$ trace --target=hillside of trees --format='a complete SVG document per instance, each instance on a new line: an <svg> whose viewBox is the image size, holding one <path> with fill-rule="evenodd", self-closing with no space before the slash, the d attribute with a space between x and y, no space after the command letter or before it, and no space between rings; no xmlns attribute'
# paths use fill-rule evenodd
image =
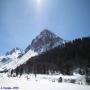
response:
<svg viewBox="0 0 90 90"><path fill-rule="evenodd" d="M86 37L82 38L81 40L81 38L73 40L73 41L68 42L53 49L45 52L37 56L30 58L27 62L22 65L18 67L14 70L11 71L11 75L13 72L16 73L16 77L18 75L26 74L24 73L30 74L28 73L41 74L46 74L59 72L65 75L72 75L77 69L78 67L78 73L82 74L81 75L85 74L89 75L90 73L90 37Z"/></svg>

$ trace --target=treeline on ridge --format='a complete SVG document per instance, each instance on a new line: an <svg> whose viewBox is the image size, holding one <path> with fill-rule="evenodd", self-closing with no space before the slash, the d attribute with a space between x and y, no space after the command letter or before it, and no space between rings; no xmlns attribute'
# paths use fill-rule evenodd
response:
<svg viewBox="0 0 90 90"><path fill-rule="evenodd" d="M19 75L32 73L37 74L48 74L52 73L51 74L59 72L65 75L72 75L75 70L77 70L77 68L79 68L78 72L81 74L90 74L90 47L90 37L86 37L82 38L81 40L81 38L73 40L74 41L66 42L66 43L59 46L43 53L37 56L31 58L25 63L19 66L14 70L11 71L11 74L16 73L16 76Z"/></svg>

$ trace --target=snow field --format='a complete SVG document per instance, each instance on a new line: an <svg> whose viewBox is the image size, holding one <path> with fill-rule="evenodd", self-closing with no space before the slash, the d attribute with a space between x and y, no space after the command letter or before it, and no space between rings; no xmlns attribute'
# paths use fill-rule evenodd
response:
<svg viewBox="0 0 90 90"><path fill-rule="evenodd" d="M20 77L21 76L15 77L7 77L7 75L3 74L4 75L0 74L0 86L3 88L7 87L5 88L12 88L9 90L90 90L90 86L86 85L80 85L69 83L61 82L63 83L58 83L57 80L60 76L61 75L40 75L36 75L36 79L34 74L27 75L23 75ZM65 76L66 79L68 76ZM5 90L7 89L3 89L1 90ZM54 82L52 81L55 80ZM12 89L15 88L17 89ZM77 77L79 77L78 75ZM70 78L72 78L71 76Z"/></svg>

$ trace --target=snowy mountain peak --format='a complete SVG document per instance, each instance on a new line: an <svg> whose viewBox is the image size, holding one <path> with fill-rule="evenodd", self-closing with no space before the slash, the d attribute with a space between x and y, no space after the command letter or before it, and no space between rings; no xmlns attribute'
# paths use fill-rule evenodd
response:
<svg viewBox="0 0 90 90"><path fill-rule="evenodd" d="M24 53L20 48L15 48L11 50L11 51L6 53L6 55L2 56L0 59L0 68L4 69L3 70L7 69L8 70L12 68L14 68L24 63L32 57L42 53L43 52L44 52L53 48L59 45L63 44L63 42L66 42L61 38L57 36L57 35L46 29L44 29L39 35L34 38L36 39L33 39L30 45L27 45L29 46L25 49Z"/></svg>
<svg viewBox="0 0 90 90"><path fill-rule="evenodd" d="M16 61L18 57L24 53L23 50L22 50L19 48L13 48L12 50L8 52L4 55L0 56L0 67L4 65L8 64L13 61Z"/></svg>
<svg viewBox="0 0 90 90"><path fill-rule="evenodd" d="M33 39L31 45L28 46L25 51L26 52L31 49L34 50L34 51L39 53L44 52L47 50L51 49L57 46L62 44L62 43L65 41L50 31L46 29L45 29L41 32L40 33L38 36L37 35L35 39Z"/></svg>
<svg viewBox="0 0 90 90"><path fill-rule="evenodd" d="M54 35L52 32L47 29L45 29L41 32L39 33L42 35L47 35L50 34L48 35L53 34Z"/></svg>
<svg viewBox="0 0 90 90"><path fill-rule="evenodd" d="M16 47L17 48L14 48L10 51L6 53L6 57L8 55L12 55L14 53L22 54L23 53L23 49L22 51L21 49Z"/></svg>

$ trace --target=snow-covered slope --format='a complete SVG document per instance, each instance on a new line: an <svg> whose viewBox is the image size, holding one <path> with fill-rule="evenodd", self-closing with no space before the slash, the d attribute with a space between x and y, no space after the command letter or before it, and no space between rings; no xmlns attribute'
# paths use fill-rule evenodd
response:
<svg viewBox="0 0 90 90"><path fill-rule="evenodd" d="M7 70L12 68L16 68L15 67L20 65L24 63L32 57L36 55L41 54L41 53L51 49L55 47L64 43L65 43L65 40L62 39L50 31L46 29L44 30L37 36L36 37L36 38L32 40L31 44L29 45L28 46L25 50L25 51L20 50L22 49L16 48L15 48L9 52L5 53L7 54L3 56L0 56L0 68L1 70L5 70L6 69Z"/></svg>
<svg viewBox="0 0 90 90"><path fill-rule="evenodd" d="M24 63L29 59L32 57L36 56L37 55L39 54L31 50L30 50L25 54L21 57L22 58L17 59L17 66L18 66ZM13 66L13 68L14 68L14 67Z"/></svg>
<svg viewBox="0 0 90 90"><path fill-rule="evenodd" d="M39 53L41 53L51 49L55 47L64 43L65 43L65 40L62 39L50 31L46 29L44 30L37 36L35 37L37 38L33 39L31 44L26 48L25 52L26 52L31 49Z"/></svg>
<svg viewBox="0 0 90 90"><path fill-rule="evenodd" d="M16 60L19 56L23 54L23 50L22 50L19 48L16 48L12 49L9 53L8 51L5 55L1 55L0 58L0 67L4 65L9 64L11 62Z"/></svg>
<svg viewBox="0 0 90 90"><path fill-rule="evenodd" d="M29 50L29 51L22 56L23 57L17 58L11 62L0 67L0 70L4 71L5 70L15 69L18 65L19 66L24 63L30 58L39 54L31 50Z"/></svg>

